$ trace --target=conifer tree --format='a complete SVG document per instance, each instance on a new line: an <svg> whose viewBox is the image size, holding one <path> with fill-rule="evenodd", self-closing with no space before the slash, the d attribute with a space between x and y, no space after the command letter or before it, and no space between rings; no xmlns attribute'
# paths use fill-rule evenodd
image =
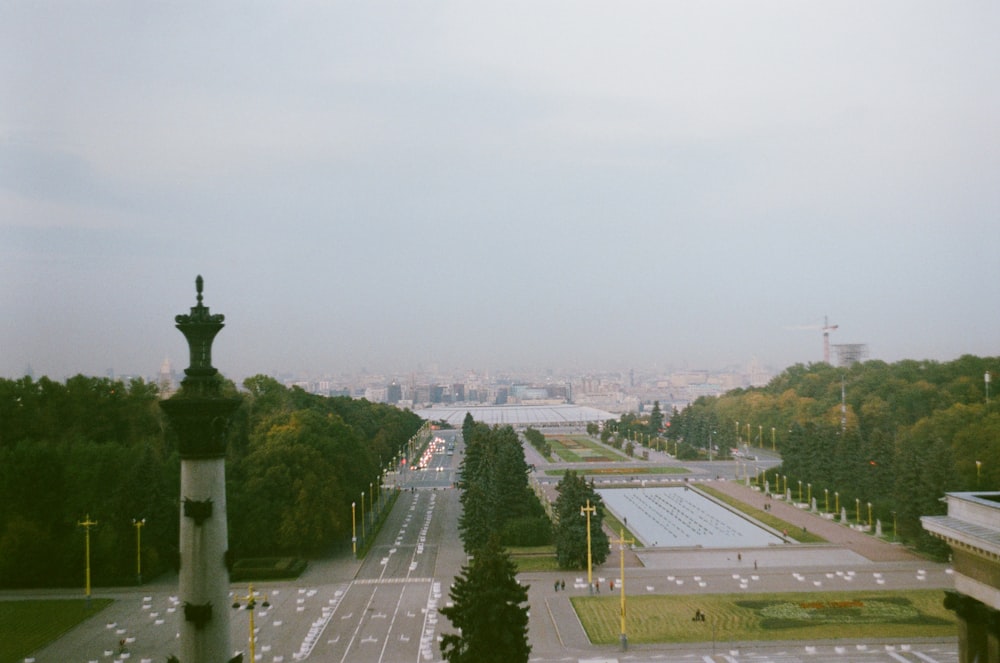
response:
<svg viewBox="0 0 1000 663"><path fill-rule="evenodd" d="M470 565L463 567L449 594L452 604L440 611L460 633L443 635L440 647L442 654L449 663L527 663L531 648L527 640L528 625L527 586L523 586L516 580L516 565L500 544L499 537L494 535L477 553Z"/></svg>

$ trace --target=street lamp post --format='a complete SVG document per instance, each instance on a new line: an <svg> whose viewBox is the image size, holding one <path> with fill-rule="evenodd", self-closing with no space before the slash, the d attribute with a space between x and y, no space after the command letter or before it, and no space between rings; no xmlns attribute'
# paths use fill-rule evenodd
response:
<svg viewBox="0 0 1000 663"><path fill-rule="evenodd" d="M772 451L776 451L776 441L775 437L776 431L775 427L771 427L772 437Z"/></svg>
<svg viewBox="0 0 1000 663"><path fill-rule="evenodd" d="M759 445L760 448L763 448L763 436L762 438L763 430L763 426L759 424L759 433L758 437Z"/></svg>
<svg viewBox="0 0 1000 663"><path fill-rule="evenodd" d="M872 526L872 503L868 501L867 505L868 509L868 523L870 529Z"/></svg>
<svg viewBox="0 0 1000 663"><path fill-rule="evenodd" d="M357 553L357 543L356 520L356 503L352 501L351 507L352 511L352 552L356 557Z"/></svg>
<svg viewBox="0 0 1000 663"><path fill-rule="evenodd" d="M587 556L588 584L589 592L593 595L592 568L591 533L590 522L590 518L592 513L596 515L596 507L591 505L589 498L586 501L586 507L581 507L581 515L586 515L587 539Z"/></svg>
<svg viewBox="0 0 1000 663"><path fill-rule="evenodd" d="M133 519L133 524L136 529L136 537L137 555L136 559L137 571L137 584L142 585L141 560L141 529L145 523L145 518L142 519Z"/></svg>
<svg viewBox="0 0 1000 663"><path fill-rule="evenodd" d="M362 540L366 540L366 529L365 506L365 493L363 490L361 493L361 513L362 535Z"/></svg>
<svg viewBox="0 0 1000 663"><path fill-rule="evenodd" d="M369 485L370 491L369 490L370 500L370 509L371 529L375 530L374 529L375 521L375 494L372 481Z"/></svg>
<svg viewBox="0 0 1000 663"><path fill-rule="evenodd" d="M896 512L892 510L893 524L893 542L895 543L897 539L896 536L897 527L897 523Z"/></svg>
<svg viewBox="0 0 1000 663"><path fill-rule="evenodd" d="M829 491L825 487L824 492L824 511L829 514L829 501L828 499L829 495Z"/></svg>
<svg viewBox="0 0 1000 663"><path fill-rule="evenodd" d="M976 467L976 483L977 491L980 487L981 477L981 473L982 461L978 460L975 461Z"/></svg>
<svg viewBox="0 0 1000 663"><path fill-rule="evenodd" d="M839 492L835 492L835 508L834 510L837 517L839 517L840 512L839 497Z"/></svg>
<svg viewBox="0 0 1000 663"><path fill-rule="evenodd" d="M620 594L620 609L621 629L620 640L621 638L622 651L627 651L626 618L625 582L624 567L624 552L626 543L630 545L634 543L634 539L625 539L624 534L624 528L621 528L619 540L611 542L619 544L620 550L620 576L619 580Z"/></svg>
<svg viewBox="0 0 1000 663"><path fill-rule="evenodd" d="M85 531L85 588L86 606L89 610L91 603L91 576L90 553L90 527L98 525L97 521L92 521L88 514L83 522L78 522L78 525L84 527Z"/></svg>
<svg viewBox="0 0 1000 663"><path fill-rule="evenodd" d="M245 608L248 612L249 616L249 661L252 663L255 659L255 634L254 611L256 604L257 596L250 584L247 596L236 596L237 601L233 603L232 607L238 610L241 606L240 600L246 602ZM261 606L265 608L270 607L266 595L261 595Z"/></svg>
<svg viewBox="0 0 1000 663"><path fill-rule="evenodd" d="M807 483L807 503L811 506L812 497L811 492L811 483Z"/></svg>
<svg viewBox="0 0 1000 663"><path fill-rule="evenodd" d="M802 500L802 483L803 483L800 479L798 482L798 500L801 504Z"/></svg>
<svg viewBox="0 0 1000 663"><path fill-rule="evenodd" d="M856 522L861 525L860 512L860 499L856 497Z"/></svg>

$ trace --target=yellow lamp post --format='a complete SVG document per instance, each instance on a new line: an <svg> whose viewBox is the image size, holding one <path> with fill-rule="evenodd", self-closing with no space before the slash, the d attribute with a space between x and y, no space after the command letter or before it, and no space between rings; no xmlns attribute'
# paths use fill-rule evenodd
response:
<svg viewBox="0 0 1000 663"><path fill-rule="evenodd" d="M241 596L234 597L238 600L231 605L235 609L239 609L241 605L240 601L246 601L245 609L249 612L249 661L252 663L255 659L255 631L254 610L256 606L257 597L251 584L249 587L247 596ZM261 606L265 608L270 607L266 595L261 595Z"/></svg>
<svg viewBox="0 0 1000 663"><path fill-rule="evenodd" d="M860 518L860 499L856 497L856 521L859 525L862 522Z"/></svg>
<svg viewBox="0 0 1000 663"><path fill-rule="evenodd" d="M141 529L145 523L145 518L142 519L133 519L133 524L136 529L136 538L137 554L136 558L137 570L137 584L142 585L141 562Z"/></svg>
<svg viewBox="0 0 1000 663"><path fill-rule="evenodd" d="M365 506L365 493L363 490L361 493L361 513L362 535L362 540L366 539L366 529Z"/></svg>
<svg viewBox="0 0 1000 663"><path fill-rule="evenodd" d="M782 492L781 493L783 497L788 490L787 479L787 475L782 475L783 483L784 487Z"/></svg>
<svg viewBox="0 0 1000 663"><path fill-rule="evenodd" d="M356 503L352 502L351 506L352 512L352 552L356 557L357 551L357 543L356 520L356 516L355 512L356 508Z"/></svg>
<svg viewBox="0 0 1000 663"><path fill-rule="evenodd" d="M837 516L838 518L839 516L840 511L839 498L839 492L835 492L835 510L834 510Z"/></svg>
<svg viewBox="0 0 1000 663"><path fill-rule="evenodd" d="M370 521L371 528L374 532L375 518L375 493L373 487L373 481L369 485L370 489L369 493L370 497L370 510L369 508L371 523Z"/></svg>
<svg viewBox="0 0 1000 663"><path fill-rule="evenodd" d="M868 509L868 523L870 529L872 526L873 519L872 518L872 503L868 501L867 505Z"/></svg>
<svg viewBox="0 0 1000 663"><path fill-rule="evenodd" d="M897 522L896 512L892 510L893 524L893 542L896 542Z"/></svg>
<svg viewBox="0 0 1000 663"><path fill-rule="evenodd" d="M90 528L97 525L97 521L92 521L87 513L84 521L78 523L78 525L84 527L85 531L85 589L86 605L88 609L90 608L91 596L91 576L90 553Z"/></svg>
<svg viewBox="0 0 1000 663"><path fill-rule="evenodd" d="M800 479L798 482L798 500L801 504L802 500L802 483L803 483Z"/></svg>
<svg viewBox="0 0 1000 663"><path fill-rule="evenodd" d="M759 447L763 449L763 426L759 424L759 433L758 437Z"/></svg>
<svg viewBox="0 0 1000 663"><path fill-rule="evenodd" d="M811 492L811 483L807 483L807 503L811 506L812 497Z"/></svg>
<svg viewBox="0 0 1000 663"><path fill-rule="evenodd" d="M824 511L829 514L829 503L828 496L829 498L829 493L828 489L824 489Z"/></svg>
<svg viewBox="0 0 1000 663"><path fill-rule="evenodd" d="M587 539L587 555L588 587L591 594L593 593L592 568L591 534L590 519L592 513L596 515L596 507L591 505L588 498L586 502L586 507L581 507L581 515L586 515Z"/></svg>
<svg viewBox="0 0 1000 663"><path fill-rule="evenodd" d="M980 487L981 477L981 473L982 461L978 460L975 461L976 467L976 486L978 490Z"/></svg>
<svg viewBox="0 0 1000 663"><path fill-rule="evenodd" d="M740 441L740 428L739 421L735 421L736 427L736 446L739 447Z"/></svg>
<svg viewBox="0 0 1000 663"><path fill-rule="evenodd" d="M772 437L772 451L776 451L776 441L775 437L776 431L775 427L771 427Z"/></svg>
<svg viewBox="0 0 1000 663"><path fill-rule="evenodd" d="M634 543L634 539L625 539L624 534L624 528L620 529L620 538L616 541L611 541L611 543L618 543L620 550L620 576L619 580L620 594L620 611L621 629L620 640L621 638L622 651L627 651L626 616L625 582L624 567L624 552L626 543L630 545Z"/></svg>

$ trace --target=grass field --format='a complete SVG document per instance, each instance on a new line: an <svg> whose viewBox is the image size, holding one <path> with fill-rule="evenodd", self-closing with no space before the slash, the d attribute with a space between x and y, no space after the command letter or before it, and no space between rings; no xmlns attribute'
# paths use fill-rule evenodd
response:
<svg viewBox="0 0 1000 663"><path fill-rule="evenodd" d="M626 633L631 643L684 642L732 642L883 637L951 637L957 635L957 626L952 613L943 606L943 592L938 590L891 592L840 592L780 594L629 596L626 603ZM621 627L620 596L615 595L573 597L571 601L590 640L595 644L614 644L620 641ZM693 621L697 609L707 615L704 621Z"/></svg>
<svg viewBox="0 0 1000 663"><path fill-rule="evenodd" d="M628 459L623 455L611 450L595 442L586 436L547 436L547 441L551 444L552 452L565 462L582 462L603 461L618 462Z"/></svg>
<svg viewBox="0 0 1000 663"><path fill-rule="evenodd" d="M511 547L507 549L516 565L518 573L555 571L559 570L554 545L534 547Z"/></svg>
<svg viewBox="0 0 1000 663"><path fill-rule="evenodd" d="M0 663L19 663L27 656L55 639L73 627L98 613L112 603L112 599L92 599L88 610L85 599L64 599L62 600L36 600L4 601L0 602L0 651Z"/></svg>

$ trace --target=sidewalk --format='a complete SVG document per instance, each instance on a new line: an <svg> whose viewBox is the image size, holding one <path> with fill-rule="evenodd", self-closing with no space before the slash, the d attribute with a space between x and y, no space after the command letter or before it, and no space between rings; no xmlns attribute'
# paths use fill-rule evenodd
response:
<svg viewBox="0 0 1000 663"><path fill-rule="evenodd" d="M735 481L709 481L706 485L758 509L763 510L765 503L770 504L770 513L797 528L803 528L823 538L832 545L847 548L873 562L902 561L919 561L924 559L901 545L894 544L877 538L873 535L855 530L820 515L787 503L783 500L770 499L762 493Z"/></svg>

